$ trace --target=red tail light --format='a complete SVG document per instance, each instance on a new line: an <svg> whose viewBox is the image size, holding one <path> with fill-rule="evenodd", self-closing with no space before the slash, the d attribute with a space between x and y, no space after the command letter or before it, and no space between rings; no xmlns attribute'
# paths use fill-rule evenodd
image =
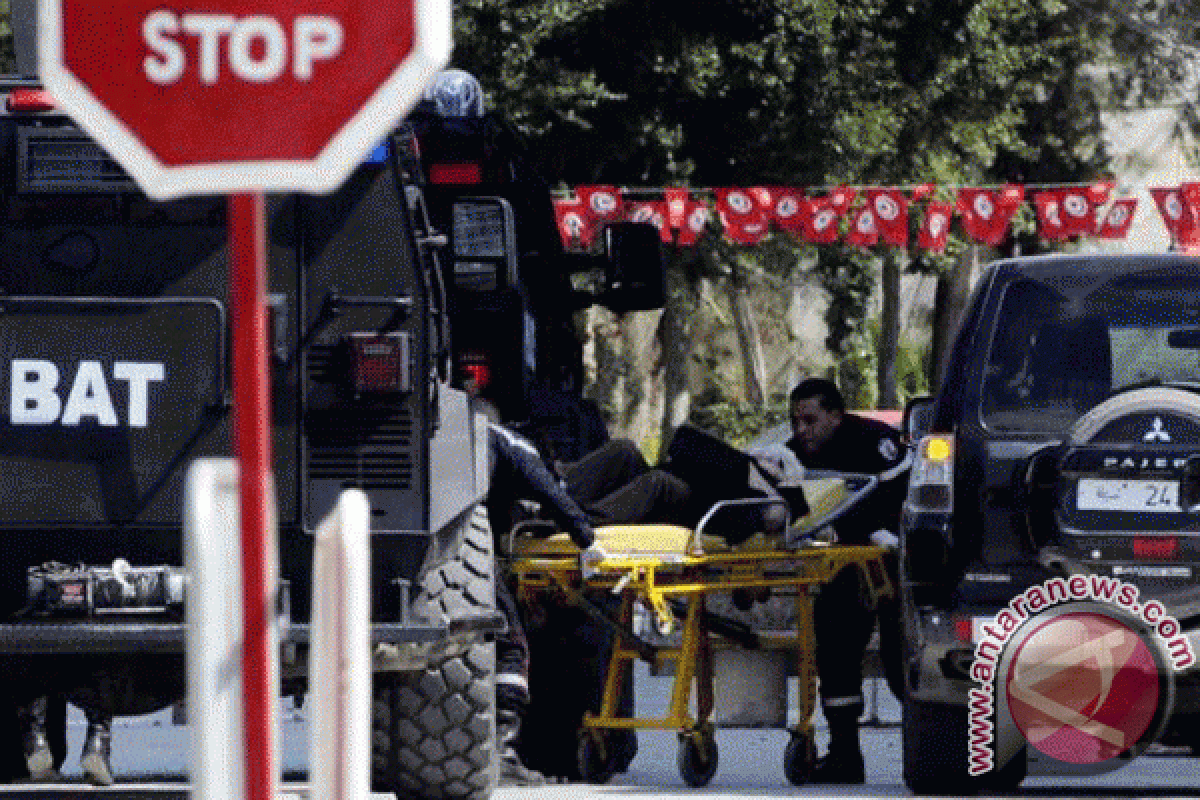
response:
<svg viewBox="0 0 1200 800"><path fill-rule="evenodd" d="M57 106L50 93L43 89L22 88L13 90L8 96L6 106L9 111L26 112L38 112L55 110Z"/></svg>
<svg viewBox="0 0 1200 800"><path fill-rule="evenodd" d="M469 363L462 365L462 370L466 378L472 382L476 391L481 391L487 388L491 382L491 373L490 366L485 363Z"/></svg>
<svg viewBox="0 0 1200 800"><path fill-rule="evenodd" d="M1135 558L1164 560L1177 558L1179 552L1179 542L1176 536L1135 536L1133 540L1133 553Z"/></svg>
<svg viewBox="0 0 1200 800"><path fill-rule="evenodd" d="M434 163L429 166L429 181L433 184L477 184L482 183L482 166L478 163Z"/></svg>
<svg viewBox="0 0 1200 800"><path fill-rule="evenodd" d="M974 638L973 621L972 617L962 616L954 616L955 635L958 641L965 643L972 643Z"/></svg>
<svg viewBox="0 0 1200 800"><path fill-rule="evenodd" d="M361 392L406 392L411 390L409 362L409 338L406 332L393 332L385 334L363 333L352 333L349 337L352 361L352 379L355 390Z"/></svg>

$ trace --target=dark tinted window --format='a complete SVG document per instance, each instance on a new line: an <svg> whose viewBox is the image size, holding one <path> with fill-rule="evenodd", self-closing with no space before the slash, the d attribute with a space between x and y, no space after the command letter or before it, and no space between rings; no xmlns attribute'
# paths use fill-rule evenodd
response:
<svg viewBox="0 0 1200 800"><path fill-rule="evenodd" d="M1179 381L1200 382L1200 273L1189 270L1149 270L1105 278L1068 274L1015 281L1006 286L990 344L981 397L981 412L984 424L999 431L1058 432L1117 390L1136 385Z"/></svg>

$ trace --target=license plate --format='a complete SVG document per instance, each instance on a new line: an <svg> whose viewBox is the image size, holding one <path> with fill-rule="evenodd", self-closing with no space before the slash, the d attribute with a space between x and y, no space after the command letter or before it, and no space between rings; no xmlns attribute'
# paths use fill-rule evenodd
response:
<svg viewBox="0 0 1200 800"><path fill-rule="evenodd" d="M1096 479L1082 478L1078 483L1076 508L1082 511L1110 511L1176 513L1181 511L1179 499L1179 482L1171 480L1133 479Z"/></svg>

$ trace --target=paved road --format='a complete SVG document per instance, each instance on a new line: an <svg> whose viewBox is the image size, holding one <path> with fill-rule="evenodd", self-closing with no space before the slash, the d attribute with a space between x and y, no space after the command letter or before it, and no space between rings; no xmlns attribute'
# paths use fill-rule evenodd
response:
<svg viewBox="0 0 1200 800"><path fill-rule="evenodd" d="M537 790L501 789L494 800L546 800L652 796L666 800L682 800L696 796L740 798L787 796L820 797L907 796L901 777L899 708L886 689L879 690L877 715L883 724L864 728L863 739L868 762L868 786L843 789L827 787L791 787L782 773L782 753L788 737L783 730L718 730L719 768L711 785L703 790L688 789L677 774L675 734L659 732L640 732L638 753L628 772L606 786L557 785ZM96 790L82 782L77 764L84 731L83 717L72 714L69 737L71 750L62 786L9 788L1 793L41 798L57 798L100 794L157 800L185 799L188 741L187 728L172 725L168 713L148 717L121 719L115 723L113 766L121 785L109 790ZM1120 772L1094 778L1035 777L1027 780L1021 793L1032 796L1167 796L1200 794L1200 760L1178 757L1144 757ZM306 753L304 715L285 703L282 731L282 763L286 771L285 792L302 794ZM639 713L646 714L665 707L669 679L638 675ZM827 734L822 726L818 727L818 744L824 746Z"/></svg>

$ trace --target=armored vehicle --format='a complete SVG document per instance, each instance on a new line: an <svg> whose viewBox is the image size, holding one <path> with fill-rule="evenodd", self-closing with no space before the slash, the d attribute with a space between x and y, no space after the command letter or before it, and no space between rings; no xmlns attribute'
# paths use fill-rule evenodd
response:
<svg viewBox="0 0 1200 800"><path fill-rule="evenodd" d="M619 225L606 234L607 251L568 261L556 236L526 232L555 227L545 183L520 179L509 144L490 140L482 122L453 128L428 110L412 114L336 191L324 196L274 195L267 197L268 319L279 565L287 596L282 679L285 694L304 695L314 529L346 487L363 488L370 500L374 686L373 777L376 787L402 796L484 798L494 786L494 634L504 622L495 610L493 537L480 501L487 488L486 429L462 387L485 364L506 404L518 409L533 376L556 371L546 358L579 356L536 346L581 306L601 299L629 309L661 303L662 267L655 230ZM183 696L184 586L181 503L186 466L196 458L231 454L226 199L202 196L160 203L147 199L113 161L61 112L33 79L0 81L0 343L0 538L0 657L4 678L2 761L8 779L22 774L16 711L37 696L65 697L112 715L140 714L173 705ZM592 271L591 291L575 288L566 271ZM51 726L58 760L65 747L63 728Z"/></svg>

